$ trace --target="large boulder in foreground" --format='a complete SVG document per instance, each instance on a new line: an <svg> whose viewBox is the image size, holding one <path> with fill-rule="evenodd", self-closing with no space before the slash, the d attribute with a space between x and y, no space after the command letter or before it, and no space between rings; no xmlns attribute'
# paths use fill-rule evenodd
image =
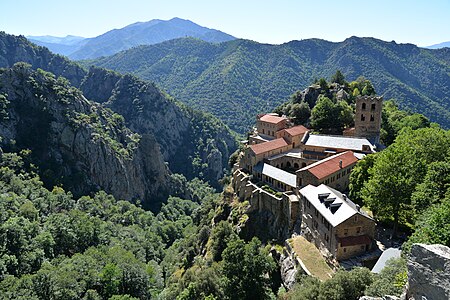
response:
<svg viewBox="0 0 450 300"><path fill-rule="evenodd" d="M442 245L413 244L407 265L408 269L408 280L407 299L450 299L450 248Z"/></svg>

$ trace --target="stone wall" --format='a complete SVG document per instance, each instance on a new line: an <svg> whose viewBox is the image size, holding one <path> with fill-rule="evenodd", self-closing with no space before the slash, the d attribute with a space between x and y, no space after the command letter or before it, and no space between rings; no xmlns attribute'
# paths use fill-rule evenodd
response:
<svg viewBox="0 0 450 300"><path fill-rule="evenodd" d="M382 97L368 96L357 97L356 102L355 125L355 129L354 136L359 137L365 137L376 141L377 143L379 140L382 117L382 105L383 99Z"/></svg>
<svg viewBox="0 0 450 300"><path fill-rule="evenodd" d="M376 224L373 220L371 220L360 215L355 216L338 225L335 230L335 234L336 238L342 237L368 235L372 241L374 237ZM339 244L338 240L333 241L337 244L336 257L339 260L344 260L363 253L373 248L371 243L366 250L365 244L360 244L343 247ZM355 222L355 217L358 219Z"/></svg>
<svg viewBox="0 0 450 300"><path fill-rule="evenodd" d="M278 197L260 188L251 182L251 176L239 169L233 172L233 178L232 185L237 196L240 201L249 201L250 207L247 213L249 217L249 226L248 230L259 237L264 240L271 239L283 240L287 238L295 225L296 220L291 218L300 217L300 205L295 201L296 196L292 193L287 192Z"/></svg>

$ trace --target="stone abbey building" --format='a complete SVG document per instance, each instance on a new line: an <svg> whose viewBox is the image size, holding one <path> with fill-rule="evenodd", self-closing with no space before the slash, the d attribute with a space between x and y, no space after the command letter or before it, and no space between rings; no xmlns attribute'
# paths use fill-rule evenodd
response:
<svg viewBox="0 0 450 300"><path fill-rule="evenodd" d="M344 131L344 136L314 134L304 126L293 126L288 118L274 114L258 115L255 129L248 139L247 145L233 171L233 187L240 200L249 200L252 211L272 213L271 221L276 229L271 234L278 239L285 238L294 232L301 233L318 247L325 255L338 260L344 260L373 249L376 222L343 193L348 189L350 172L356 163L366 155L377 152L381 125L382 97L365 96L356 98L355 127Z"/></svg>

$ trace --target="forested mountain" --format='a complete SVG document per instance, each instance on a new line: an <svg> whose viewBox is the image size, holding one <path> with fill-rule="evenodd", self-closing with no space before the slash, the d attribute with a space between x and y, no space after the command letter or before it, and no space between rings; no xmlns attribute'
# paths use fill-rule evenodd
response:
<svg viewBox="0 0 450 300"><path fill-rule="evenodd" d="M178 39L150 46L140 46L109 57L101 58L87 63L116 70L122 72L131 72L143 78L154 81L178 99L194 107L209 111L223 120L233 129L241 133L246 132L254 122L254 114L269 111L286 100L293 92L310 84L317 78L323 77L328 78L339 69L349 81L363 75L372 82L377 93L388 99L395 98L402 108L420 112L446 127L450 127L450 49L423 49L411 44L398 44L394 42L386 42L372 38L351 37L340 43L334 43L316 39L294 41L280 45L261 44L246 40L236 40L218 44L213 44L194 39Z"/></svg>
<svg viewBox="0 0 450 300"><path fill-rule="evenodd" d="M15 68L2 70L3 82L1 86L4 103L4 111L7 116L18 114L20 118L4 119L1 132L3 147L15 143L16 150L37 147L47 139L35 139L43 135L56 143L44 144L43 155L49 155L59 163L58 170L67 171L72 163L84 170L87 177L98 176L101 180L93 183L117 196L131 200L139 198L143 201L153 201L151 196L159 196L167 185L169 172L181 173L189 179L196 177L206 180L217 188L228 163L228 157L237 147L235 137L224 124L210 115L190 109L174 100L159 90L152 84L138 79L130 75L125 76L98 68L93 68L88 72L63 57L51 53L45 48L34 46L23 37L12 36L2 33L0 37L0 66L10 68L15 61L25 61L33 66L54 73L56 77L43 71L35 72L22 65ZM88 128L86 134L86 146L94 146L93 140L100 139L112 145L112 150L106 150L101 154L114 153L127 155L140 145L151 152L143 152L144 161L137 163L142 171L129 170L123 173L131 177L122 180L115 172L104 172L105 179L101 174L79 162L80 158L70 156L74 142L70 142L76 131L64 131L66 126L81 126L77 123ZM137 177L136 182L150 181L144 187L153 191L144 197L139 191L144 189L128 185L122 194L114 192L111 181L122 181L114 190ZM23 128L32 128L32 134L23 131L34 138L27 144L16 143L19 139L28 140L18 130L20 123ZM40 166L50 162L47 158L38 157L35 163ZM75 115L66 114L68 100ZM87 151L79 150L88 159L95 159ZM37 116L42 109L50 116L43 118ZM134 189L137 195L130 195L125 192ZM122 162L117 164L125 170L127 164ZM73 85L62 78L55 79L59 76L67 77ZM32 117L26 117L32 111L36 111ZM63 118L59 126L55 119ZM23 108L28 114L20 115ZM55 174L64 178L68 174ZM98 103L91 103L85 97ZM168 162L168 170L164 171L167 167L164 162ZM39 157L39 152L31 152ZM66 100L66 95L73 95ZM71 186L63 185L71 190ZM48 179L43 175L44 182Z"/></svg>
<svg viewBox="0 0 450 300"><path fill-rule="evenodd" d="M178 18L174 18L169 20L159 20L157 19L146 22L138 22L119 29L114 29L96 37L84 39L78 41L74 43L68 43L65 41L51 40L47 37L30 37L30 39L38 45L47 47L52 51L56 53L65 55L74 60L94 58L109 55L140 45L150 45L177 38L186 37L191 37L200 39L209 42L218 43L235 39L233 36L214 29L203 27L191 21Z"/></svg>
<svg viewBox="0 0 450 300"><path fill-rule="evenodd" d="M62 184L77 197L103 189L119 198L133 201L140 200L149 205L153 202L160 201L169 194L169 173L154 137L148 134L141 136L125 127L123 117L96 103L88 101L78 89L70 86L67 80L62 77L56 79L54 75L41 69L34 71L26 63L17 63L12 68L0 69L0 96L2 111L0 126L1 145L3 149L11 151L30 151L28 156L29 162L38 167L38 172L48 188Z"/></svg>

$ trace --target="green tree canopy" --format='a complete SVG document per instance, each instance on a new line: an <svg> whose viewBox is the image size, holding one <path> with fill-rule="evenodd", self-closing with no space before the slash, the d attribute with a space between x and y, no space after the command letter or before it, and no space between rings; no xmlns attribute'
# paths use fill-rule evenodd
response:
<svg viewBox="0 0 450 300"><path fill-rule="evenodd" d="M341 85L345 85L347 83L344 76L341 72L340 70L337 70L335 74L331 77L331 82L333 83L337 83Z"/></svg>
<svg viewBox="0 0 450 300"><path fill-rule="evenodd" d="M311 126L315 129L321 132L329 130L331 128L337 128L339 124L338 122L339 118L339 114L335 104L329 98L322 96L318 100L314 107L311 111Z"/></svg>
<svg viewBox="0 0 450 300"><path fill-rule="evenodd" d="M416 223L415 231L404 246L405 251L409 251L413 243L438 244L446 245L450 247L450 192L448 189L444 199L441 199L441 202L432 206L426 210Z"/></svg>
<svg viewBox="0 0 450 300"><path fill-rule="evenodd" d="M311 111L311 119L310 123L312 127L320 132L342 132L343 128L353 125L354 119L353 109L347 102L342 100L335 103L331 100L324 96L320 96L315 106Z"/></svg>
<svg viewBox="0 0 450 300"><path fill-rule="evenodd" d="M450 191L450 162L446 161L440 161L436 162L432 162L428 167L426 175L422 183L417 185L416 189L412 195L412 203L417 214L422 212L429 207L434 204L439 203L444 199L446 194Z"/></svg>
<svg viewBox="0 0 450 300"><path fill-rule="evenodd" d="M230 242L230 243L223 253L223 263L224 289L226 296L230 299L270 299L271 292L270 289L270 281L267 275L275 269L275 263L265 250L261 248L261 243L257 238L253 238L249 243L245 243L242 239L238 239Z"/></svg>
<svg viewBox="0 0 450 300"><path fill-rule="evenodd" d="M442 161L448 157L450 149L448 146L450 141L450 133L441 129L435 128L427 128L416 130L412 130L407 128L401 132L393 144L379 154L372 168L369 169L370 179L364 185L362 191L362 195L365 202L372 210L377 217L384 219L392 219L394 222L394 235L399 221L405 222L411 219L411 195L419 183L421 183L426 173L428 164L437 161Z"/></svg>
<svg viewBox="0 0 450 300"><path fill-rule="evenodd" d="M305 125L307 122L311 114L311 110L308 104L304 102L299 103L294 103L291 107L291 112L289 115L294 118L293 119L295 125Z"/></svg>
<svg viewBox="0 0 450 300"><path fill-rule="evenodd" d="M403 258L392 258L387 261L385 266L379 274L375 274L372 282L367 288L365 292L366 295L374 297L382 297L386 295L400 296L406 283L407 275L406 260Z"/></svg>

